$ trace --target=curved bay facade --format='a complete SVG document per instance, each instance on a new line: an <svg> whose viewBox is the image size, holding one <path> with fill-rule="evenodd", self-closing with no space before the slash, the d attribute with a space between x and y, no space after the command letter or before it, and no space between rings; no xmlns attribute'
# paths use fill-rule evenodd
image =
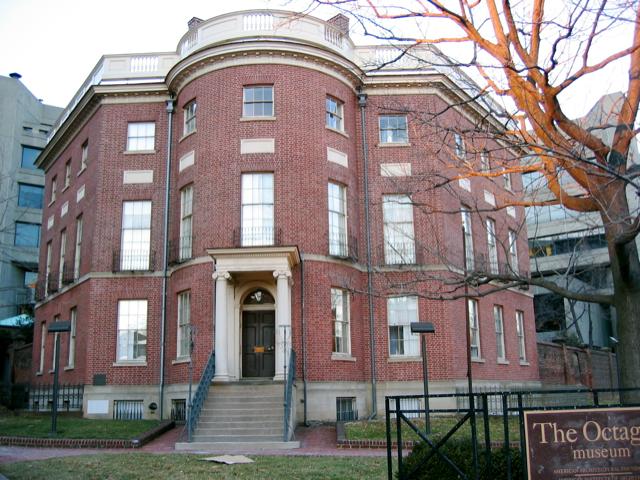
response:
<svg viewBox="0 0 640 480"><path fill-rule="evenodd" d="M342 414L365 416L384 407L384 395L421 392L422 368L418 338L410 333L411 321L432 321L437 333L428 338L431 391L451 391L466 384L466 329L470 324L474 377L481 385L538 384L532 295L513 289L469 300L471 321L467 323L465 299L437 299L423 292L436 290L462 254L461 217L470 223L472 252L485 255L525 271L528 267L526 235L510 238L524 220L524 209L495 210L488 217L465 209L506 193L500 184L481 178L452 183L450 189L424 189L426 178L457 154L441 145L455 141L423 126L415 112L447 111L442 120L453 128L480 121L483 106L468 101L457 84L455 69L437 68L429 62L431 49L418 50L420 60L405 58L394 66L367 73L369 65L394 55L393 47L356 47L348 37L346 17L325 21L280 11L233 13L205 21L193 18L175 53L104 56L62 116L39 162L46 172L44 219L34 355L34 381L50 382L54 336L46 334L46 325L59 319L72 321L72 332L61 337L61 380L84 385L84 415L113 416L120 402L139 402L144 417L166 417L187 399L190 377L195 387L211 355L216 359L211 397L224 383L237 387L284 382L291 365L295 368L294 408L297 420L331 420ZM515 252L494 248L498 237L513 244ZM419 206L429 204L446 213L427 213ZM512 177L512 189L521 189L520 178Z"/></svg>

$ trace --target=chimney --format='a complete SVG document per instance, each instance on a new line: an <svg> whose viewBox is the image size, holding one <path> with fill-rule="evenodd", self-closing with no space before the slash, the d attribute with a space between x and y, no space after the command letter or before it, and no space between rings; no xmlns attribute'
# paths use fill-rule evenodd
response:
<svg viewBox="0 0 640 480"><path fill-rule="evenodd" d="M205 21L197 17L192 17L188 22L188 26L189 30L190 30L196 27Z"/></svg>
<svg viewBox="0 0 640 480"><path fill-rule="evenodd" d="M348 35L349 29L349 18L342 14L338 14L333 17L326 22L330 24L346 35Z"/></svg>
<svg viewBox="0 0 640 480"><path fill-rule="evenodd" d="M10 77L14 79L19 80L22 78L22 75L16 72L13 72L9 74Z"/></svg>

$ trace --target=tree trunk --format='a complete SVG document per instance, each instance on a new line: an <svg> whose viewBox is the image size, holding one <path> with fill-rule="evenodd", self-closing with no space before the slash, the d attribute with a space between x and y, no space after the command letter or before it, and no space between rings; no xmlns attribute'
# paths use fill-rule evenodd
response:
<svg viewBox="0 0 640 480"><path fill-rule="evenodd" d="M614 222L607 225L605 222L605 231L608 241L613 283L614 304L616 311L618 341L617 356L620 368L621 378L621 386L625 388L640 388L640 264L635 241L620 245L615 244L614 239L621 232L621 223ZM640 402L640 391L624 394L625 401Z"/></svg>

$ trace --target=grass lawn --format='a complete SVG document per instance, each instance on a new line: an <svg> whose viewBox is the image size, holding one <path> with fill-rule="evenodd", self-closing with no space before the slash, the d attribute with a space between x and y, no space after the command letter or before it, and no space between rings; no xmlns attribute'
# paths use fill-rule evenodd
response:
<svg viewBox="0 0 640 480"><path fill-rule="evenodd" d="M175 454L163 455L139 453L126 454L106 454L59 458L41 461L23 462L8 464L0 464L0 472L11 479L45 479L49 480L82 478L83 479L211 479L312 479L386 479L386 457L316 457L294 456L283 457L265 456L248 456L256 462L252 464L224 465L199 461L206 456L197 455Z"/></svg>
<svg viewBox="0 0 640 480"><path fill-rule="evenodd" d="M360 421L345 423L345 433L348 440L364 440L373 439L386 440L386 425L384 421ZM431 416L431 429L433 438L441 438L453 427L461 417L457 416ZM490 417L489 420L491 441L501 442L504 438L503 417ZM509 417L509 438L511 442L518 441L520 437L517 417ZM402 440L419 440L418 435L403 421L402 428ZM453 438L471 438L471 429L469 419L453 436ZM484 441L484 425L481 415L476 420L479 441ZM420 430L424 430L424 419L412 419L413 423L419 426ZM391 423L393 441L397 440L395 419Z"/></svg>
<svg viewBox="0 0 640 480"><path fill-rule="evenodd" d="M57 438L86 439L132 439L160 424L155 420L104 420L86 419L73 416L60 415L57 420ZM51 419L50 415L22 414L17 416L0 416L0 435L9 436L36 437L48 438L51 427Z"/></svg>

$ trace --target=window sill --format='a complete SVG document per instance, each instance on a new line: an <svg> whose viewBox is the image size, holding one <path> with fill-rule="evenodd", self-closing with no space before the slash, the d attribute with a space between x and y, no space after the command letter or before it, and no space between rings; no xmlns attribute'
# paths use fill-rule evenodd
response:
<svg viewBox="0 0 640 480"><path fill-rule="evenodd" d="M392 147L410 147L412 143L399 143L389 142L387 143L379 143L378 142L377 147L387 148Z"/></svg>
<svg viewBox="0 0 640 480"><path fill-rule="evenodd" d="M485 359L481 358L471 358L471 362L474 363L479 363L483 364L485 363Z"/></svg>
<svg viewBox="0 0 640 480"><path fill-rule="evenodd" d="M334 132L345 137L346 138L350 138L349 136L345 131L333 128L326 125L325 124L325 128L330 131Z"/></svg>
<svg viewBox="0 0 640 480"><path fill-rule="evenodd" d="M179 357L171 361L172 365L182 364L189 363L191 362L191 361L190 357Z"/></svg>
<svg viewBox="0 0 640 480"><path fill-rule="evenodd" d="M49 374L53 374L55 373L55 369L50 369L48 372Z"/></svg>
<svg viewBox="0 0 640 480"><path fill-rule="evenodd" d="M117 367L138 366L142 366L146 367L147 365L146 359L145 361L135 361L131 360L133 361L118 361L113 363L112 366Z"/></svg>
<svg viewBox="0 0 640 480"><path fill-rule="evenodd" d="M37 376L42 376L43 374L43 372L41 371L39 371L34 374Z"/></svg>
<svg viewBox="0 0 640 480"><path fill-rule="evenodd" d="M78 171L77 176L78 177L88 168L85 166L83 167Z"/></svg>
<svg viewBox="0 0 640 480"><path fill-rule="evenodd" d="M415 362L421 362L422 358L419 356L390 356L387 360L388 363L394 363Z"/></svg>
<svg viewBox="0 0 640 480"><path fill-rule="evenodd" d="M47 207L51 207L53 204L54 206L55 200L56 199L52 200L47 204Z"/></svg>
<svg viewBox="0 0 640 480"><path fill-rule="evenodd" d="M260 116L252 117L244 117L244 116L240 118L241 123L242 122L255 121L275 121L276 117L275 116L267 117L258 117Z"/></svg>
<svg viewBox="0 0 640 480"><path fill-rule="evenodd" d="M69 189L70 185L71 184L64 186L62 190L62 192L64 192Z"/></svg>
<svg viewBox="0 0 640 480"><path fill-rule="evenodd" d="M530 363L527 361L521 361L519 362L520 366L530 366Z"/></svg>
<svg viewBox="0 0 640 480"><path fill-rule="evenodd" d="M194 130L188 133L183 134L183 135L178 141L179 143L190 136L195 134L196 132L197 134L197 129Z"/></svg>
<svg viewBox="0 0 640 480"><path fill-rule="evenodd" d="M510 363L509 361L505 359L499 359L501 358L497 359L497 364L502 365L509 365Z"/></svg>
<svg viewBox="0 0 640 480"><path fill-rule="evenodd" d="M75 366L76 365L68 365L64 367L64 371L67 371L74 370Z"/></svg>
<svg viewBox="0 0 640 480"><path fill-rule="evenodd" d="M154 150L126 150L122 153L125 155L144 155L154 154L158 153Z"/></svg>
<svg viewBox="0 0 640 480"><path fill-rule="evenodd" d="M351 356L351 354L343 353L332 352L331 356L331 360L334 361L343 361L356 362L356 358Z"/></svg>

